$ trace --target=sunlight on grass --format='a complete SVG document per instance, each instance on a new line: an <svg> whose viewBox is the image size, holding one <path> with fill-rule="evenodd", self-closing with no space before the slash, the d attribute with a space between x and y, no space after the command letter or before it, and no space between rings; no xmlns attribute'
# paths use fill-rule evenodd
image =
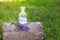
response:
<svg viewBox="0 0 60 40"><path fill-rule="evenodd" d="M27 0L0 0L0 2L15 2L19 1L20 2L25 1Z"/></svg>

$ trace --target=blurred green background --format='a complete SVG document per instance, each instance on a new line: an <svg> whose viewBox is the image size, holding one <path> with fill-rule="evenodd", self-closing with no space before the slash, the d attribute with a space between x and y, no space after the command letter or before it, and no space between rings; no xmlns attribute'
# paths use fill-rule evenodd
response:
<svg viewBox="0 0 60 40"><path fill-rule="evenodd" d="M13 22L17 21L18 23L18 16L20 12L20 8L21 6L25 6L26 8L26 12L28 16L28 21L31 22L43 22L44 30L45 36L45 40L60 40L60 0L25 0L27 1L18 2L20 1L14 2L0 2L0 40L4 40L1 38L3 38L2 33L2 26L4 22Z"/></svg>

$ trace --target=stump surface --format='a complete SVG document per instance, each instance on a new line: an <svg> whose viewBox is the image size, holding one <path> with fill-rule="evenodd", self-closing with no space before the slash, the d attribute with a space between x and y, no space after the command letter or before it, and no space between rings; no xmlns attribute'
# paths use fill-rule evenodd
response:
<svg viewBox="0 0 60 40"><path fill-rule="evenodd" d="M4 23L3 25L3 29L2 27L3 31L3 40L44 40L44 32L42 24L39 22L29 22L28 24L29 30L27 31L22 30L20 27L19 23L12 24L10 23Z"/></svg>

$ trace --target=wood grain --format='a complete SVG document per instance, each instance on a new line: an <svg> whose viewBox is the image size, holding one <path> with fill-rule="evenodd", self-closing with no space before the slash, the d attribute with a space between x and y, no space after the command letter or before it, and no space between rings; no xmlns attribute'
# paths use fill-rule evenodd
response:
<svg viewBox="0 0 60 40"><path fill-rule="evenodd" d="M41 22L31 22L27 23L27 24L30 29L27 31L22 30L19 24L20 23L13 23L15 24L8 23L4 23L2 28L3 32L3 40L44 40L44 30Z"/></svg>

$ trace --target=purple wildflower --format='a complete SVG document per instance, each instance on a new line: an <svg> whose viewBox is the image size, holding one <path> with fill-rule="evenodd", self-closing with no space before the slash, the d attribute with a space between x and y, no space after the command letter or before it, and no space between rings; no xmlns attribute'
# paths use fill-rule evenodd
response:
<svg viewBox="0 0 60 40"><path fill-rule="evenodd" d="M27 31L29 30L28 25L29 24L21 24L21 26L22 30Z"/></svg>

